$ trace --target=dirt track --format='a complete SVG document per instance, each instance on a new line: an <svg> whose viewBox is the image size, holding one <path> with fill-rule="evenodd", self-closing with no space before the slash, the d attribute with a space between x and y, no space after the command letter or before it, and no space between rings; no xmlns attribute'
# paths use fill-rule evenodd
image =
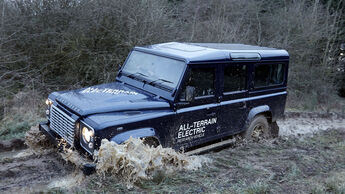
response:
<svg viewBox="0 0 345 194"><path fill-rule="evenodd" d="M0 192L33 192L41 190L45 190L53 181L61 177L64 177L74 171L72 165L65 165L65 162L60 158L58 154L54 153L39 156L32 154L30 150L26 149L24 150L9 152L0 153L1 159L0 173L1 175L0 188Z"/></svg>
<svg viewBox="0 0 345 194"><path fill-rule="evenodd" d="M62 188L67 189L78 185L79 182L85 178L80 173L80 169L76 169L70 163L66 163L57 153L52 153L40 155L33 154L29 149L23 149L23 150L0 152L0 193L6 193L13 192L18 193L22 193L42 191L48 190L54 188ZM325 114L327 115L309 113L299 114L294 114L287 114L287 118L279 121L278 123L280 127L280 135L288 137L295 136L299 136L303 134L311 134L320 130L335 129L345 131L345 119L337 115ZM207 156L212 157L219 158L219 153L215 153L213 157L211 152ZM225 164L216 164L219 165L227 165ZM302 137L308 137L308 135Z"/></svg>
<svg viewBox="0 0 345 194"><path fill-rule="evenodd" d="M345 128L345 115L341 115L333 113L301 113L289 112L284 116L287 118L278 120L278 124L280 128L279 135L282 136L298 136L306 134L311 134L316 132L323 131L330 129L338 129Z"/></svg>

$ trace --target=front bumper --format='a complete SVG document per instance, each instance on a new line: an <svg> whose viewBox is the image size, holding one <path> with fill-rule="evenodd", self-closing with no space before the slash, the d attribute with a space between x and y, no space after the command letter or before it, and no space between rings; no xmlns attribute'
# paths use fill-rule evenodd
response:
<svg viewBox="0 0 345 194"><path fill-rule="evenodd" d="M45 134L53 144L58 146L59 138L59 137L55 132L51 130L48 124L48 122L43 122L39 124L39 130ZM85 175L90 175L94 173L96 168L96 164L91 160L89 163L84 163L82 167L82 170Z"/></svg>
<svg viewBox="0 0 345 194"><path fill-rule="evenodd" d="M59 141L58 140L60 139L58 135L53 131L50 128L48 124L48 122L43 122L39 124L39 130L45 134L54 145L58 145Z"/></svg>

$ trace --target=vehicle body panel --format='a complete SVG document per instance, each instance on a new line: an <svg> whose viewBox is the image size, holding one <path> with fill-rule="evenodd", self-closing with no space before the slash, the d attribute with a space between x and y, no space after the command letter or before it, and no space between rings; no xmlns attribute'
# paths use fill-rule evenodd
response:
<svg viewBox="0 0 345 194"><path fill-rule="evenodd" d="M143 47L136 47L132 50L138 51L182 61L186 64L176 88L170 91L161 88L151 84L145 79L136 79L119 71L115 82L69 91L54 92L48 96L53 105L59 108L75 121L81 123L80 129L74 129L76 145L80 145L91 154L100 146L101 140L105 138L121 144L130 137L140 138L152 136L158 139L160 144L165 147L171 147L177 150L187 149L243 132L253 118L259 114L265 114L271 123L279 117L283 116L284 112L287 94L287 77L289 56L285 50L236 44L188 43L165 43ZM180 102L179 97L190 73L193 69L209 67L215 69L214 91L213 95L195 99L190 102ZM281 84L260 88L254 88L254 69L261 64L275 64L277 63L284 64L285 69L284 80ZM234 64L246 65L246 83L244 90L232 92L223 92L224 86L224 67ZM87 149L88 144L83 143L81 137L81 129L84 125L93 129L95 138L93 148ZM232 53L256 53L260 54L260 60L246 60L237 61L230 57ZM52 136L57 135L49 128L49 122L40 124L40 129L48 131L48 135Z"/></svg>

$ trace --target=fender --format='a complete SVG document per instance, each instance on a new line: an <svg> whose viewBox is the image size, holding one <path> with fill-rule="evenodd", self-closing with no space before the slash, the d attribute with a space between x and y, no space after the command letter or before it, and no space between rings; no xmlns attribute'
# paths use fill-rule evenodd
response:
<svg viewBox="0 0 345 194"><path fill-rule="evenodd" d="M251 109L248 115L246 122L246 125L247 127L255 116L261 113L267 112L271 112L270 107L267 105L261 105L263 106L259 106Z"/></svg>
<svg viewBox="0 0 345 194"><path fill-rule="evenodd" d="M131 137L135 138L139 138L155 136L156 134L154 129L152 128L139 128L141 129L137 129L124 132L117 135L111 138L111 141L113 141L117 143L118 144L120 144L124 142L130 138Z"/></svg>

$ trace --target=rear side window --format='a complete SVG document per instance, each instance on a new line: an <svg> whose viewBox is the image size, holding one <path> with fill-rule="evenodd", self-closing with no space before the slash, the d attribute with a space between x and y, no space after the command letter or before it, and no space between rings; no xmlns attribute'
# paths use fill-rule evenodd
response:
<svg viewBox="0 0 345 194"><path fill-rule="evenodd" d="M237 65L229 65L225 67L224 72L224 92L229 92L245 90L246 88L246 65L241 65L235 64Z"/></svg>
<svg viewBox="0 0 345 194"><path fill-rule="evenodd" d="M260 64L255 66L254 88L263 87L277 85L282 84L284 80L284 69L285 69L283 64Z"/></svg>

